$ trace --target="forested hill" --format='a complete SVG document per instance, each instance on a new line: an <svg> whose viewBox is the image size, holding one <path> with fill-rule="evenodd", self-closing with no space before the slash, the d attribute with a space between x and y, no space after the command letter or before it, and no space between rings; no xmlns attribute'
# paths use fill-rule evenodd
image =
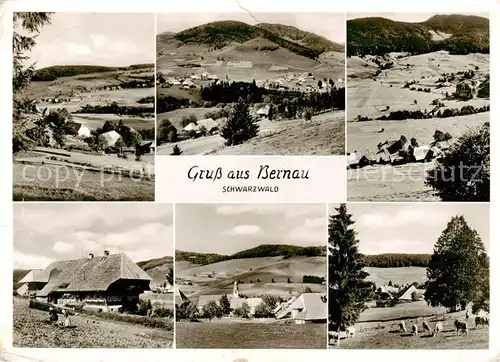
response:
<svg viewBox="0 0 500 362"><path fill-rule="evenodd" d="M159 42L168 41L174 39L185 44L205 44L210 46L214 49L220 49L228 45L236 43L240 44L258 38L263 38L274 43L278 46L289 50L299 55L315 59L322 53L329 50L344 51L344 47L325 38L312 33L306 32L296 28L278 24L272 24L262 23L254 26L238 21L217 21L190 28L174 34L166 32L158 35L157 38Z"/></svg>
<svg viewBox="0 0 500 362"><path fill-rule="evenodd" d="M32 78L32 81L52 81L58 78L97 73L120 71L127 71L145 69L154 68L154 63L149 64L137 64L121 67L113 67L90 65L58 65L42 68L35 71Z"/></svg>
<svg viewBox="0 0 500 362"><path fill-rule="evenodd" d="M415 54L419 54L442 50L448 51L452 54L489 53L489 19L483 17L468 15L436 15L423 22L417 23L401 22L379 17L372 17L347 20L347 55L381 55L391 52L409 52Z"/></svg>
<svg viewBox="0 0 500 362"><path fill-rule="evenodd" d="M227 260L250 258L273 257L280 256L287 258L298 256L305 256L309 257L314 256L326 256L326 247L320 246L303 247L291 245L265 244L249 249L241 251L231 255L209 254L191 252L176 250L176 261L189 261L195 264L203 265L215 263Z"/></svg>
<svg viewBox="0 0 500 362"><path fill-rule="evenodd" d="M386 253L388 254L366 255L363 256L363 261L367 267L391 268L398 267L427 267L431 258L431 254L410 254Z"/></svg>

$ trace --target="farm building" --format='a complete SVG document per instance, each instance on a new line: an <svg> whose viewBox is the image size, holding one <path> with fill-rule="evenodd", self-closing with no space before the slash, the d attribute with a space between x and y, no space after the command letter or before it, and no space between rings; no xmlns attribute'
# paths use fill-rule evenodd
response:
<svg viewBox="0 0 500 362"><path fill-rule="evenodd" d="M121 136L120 134L113 130L105 133L103 133L99 136L103 142L104 142L107 147L113 147Z"/></svg>
<svg viewBox="0 0 500 362"><path fill-rule="evenodd" d="M18 282L21 286L17 289L17 293L24 296L34 294L43 288L47 282L47 276L42 269L34 269L30 271Z"/></svg>
<svg viewBox="0 0 500 362"><path fill-rule="evenodd" d="M83 304L97 307L102 310L106 310L120 306L124 309L134 309L139 300L139 295L149 289L151 278L136 264L123 253L110 255L106 250L102 256L95 256L90 253L88 258L53 262L43 272L48 276L47 283L36 295L36 299L43 302L53 303L62 305Z"/></svg>
<svg viewBox="0 0 500 362"><path fill-rule="evenodd" d="M256 312L258 306L259 306L263 303L263 299L261 298L243 298L237 297L239 298L230 298L230 308L234 310L242 307L244 302L245 303L246 303L250 309L249 314L253 316Z"/></svg>
<svg viewBox="0 0 500 362"><path fill-rule="evenodd" d="M326 322L327 318L327 302L326 295L318 293L304 293L296 299L291 305L290 308L292 312L292 317L296 324L315 323L319 323Z"/></svg>
<svg viewBox="0 0 500 362"><path fill-rule="evenodd" d="M71 131L78 137L83 139L91 136L91 131L89 127L83 123L73 122L69 122L68 127L70 127Z"/></svg>
<svg viewBox="0 0 500 362"><path fill-rule="evenodd" d="M211 118L207 118L209 119L204 119L197 121L197 130L199 131L201 127L204 127L205 128L207 132L209 132L216 128L218 128L218 123Z"/></svg>
<svg viewBox="0 0 500 362"><path fill-rule="evenodd" d="M257 115L262 118L267 118L269 114L269 110L270 108L267 104L266 106L261 108L256 111Z"/></svg>
<svg viewBox="0 0 500 362"><path fill-rule="evenodd" d="M420 292L414 285L410 285L403 293L398 299L399 301L406 302L412 301L413 299L412 297L413 293L421 294L421 290Z"/></svg>
<svg viewBox="0 0 500 362"><path fill-rule="evenodd" d="M293 298L286 303L283 303L279 309L275 313L277 319L282 319L290 316L295 322L296 324L315 323L324 323L327 319L327 300L325 294L317 293L304 293L297 297Z"/></svg>
<svg viewBox="0 0 500 362"><path fill-rule="evenodd" d="M174 299L175 305L176 307L180 307L187 304L191 303L190 299L179 289L178 288L174 288Z"/></svg>

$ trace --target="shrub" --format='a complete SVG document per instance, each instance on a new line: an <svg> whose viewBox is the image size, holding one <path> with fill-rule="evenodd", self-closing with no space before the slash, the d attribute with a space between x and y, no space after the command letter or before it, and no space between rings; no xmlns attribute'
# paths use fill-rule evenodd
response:
<svg viewBox="0 0 500 362"><path fill-rule="evenodd" d="M153 315L154 317L169 318L173 318L174 314L174 313L172 309L164 308L157 308L153 310Z"/></svg>
<svg viewBox="0 0 500 362"><path fill-rule="evenodd" d="M426 184L432 187L444 201L489 201L490 197L490 130L489 121L477 130L469 131L458 139L451 147L448 153L441 159L436 162L438 162L435 169L428 171L426 178Z"/></svg>

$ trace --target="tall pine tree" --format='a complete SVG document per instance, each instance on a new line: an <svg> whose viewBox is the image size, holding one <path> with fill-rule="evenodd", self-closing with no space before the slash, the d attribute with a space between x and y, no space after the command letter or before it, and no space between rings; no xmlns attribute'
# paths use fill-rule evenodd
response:
<svg viewBox="0 0 500 362"><path fill-rule="evenodd" d="M362 256L358 250L358 240L356 240L355 232L351 227L354 223L351 218L353 216L347 212L347 208L345 204L341 204L339 208L336 208L337 214L330 216L329 220L328 273L329 277L328 294L329 316L329 330L334 331L344 330L355 323L359 317L361 312L365 309L365 302L371 299L375 290L375 284L365 279L370 275L364 270L364 265L362 261Z"/></svg>
<svg viewBox="0 0 500 362"><path fill-rule="evenodd" d="M26 129L27 115L37 113L34 100L26 96L26 90L30 83L34 72L34 64L26 66L25 62L29 59L25 54L34 48L36 44L36 38L42 26L49 24L52 13L42 12L16 12L13 16L13 77L12 81L13 91L13 153L31 147L32 141L25 135Z"/></svg>
<svg viewBox="0 0 500 362"><path fill-rule="evenodd" d="M489 263L483 242L477 232L469 226L463 216L455 216L448 223L446 228L442 233L434 247L434 252L428 265L425 299L432 306L443 306L454 312L459 308L464 309L468 303L475 300L483 304L489 303Z"/></svg>
<svg viewBox="0 0 500 362"><path fill-rule="evenodd" d="M243 99L241 97L237 103L233 104L230 110L228 119L221 128L220 134L226 141L226 145L230 146L233 145L238 145L258 135L259 127L258 123L250 114L248 103Z"/></svg>

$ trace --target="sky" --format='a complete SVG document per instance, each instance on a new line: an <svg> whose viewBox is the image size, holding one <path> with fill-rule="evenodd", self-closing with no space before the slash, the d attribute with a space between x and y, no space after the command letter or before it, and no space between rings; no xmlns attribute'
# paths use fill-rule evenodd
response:
<svg viewBox="0 0 500 362"><path fill-rule="evenodd" d="M231 20L244 22L248 24L253 25L264 22L269 23L276 23L293 26L305 31L311 32L324 37L334 42L341 43L345 43L345 13L251 13L242 12L240 13L187 13L183 14L175 13L168 13L158 14L157 21L157 33L161 33L166 31L173 32L178 32L193 27L216 21Z"/></svg>
<svg viewBox="0 0 500 362"><path fill-rule="evenodd" d="M176 250L204 253L215 253L228 255L264 244L289 244L299 246L312 246L327 245L327 229L326 206L322 204L176 204L175 231L176 235L175 246Z"/></svg>
<svg viewBox="0 0 500 362"><path fill-rule="evenodd" d="M487 251L489 250L489 205L485 203L395 203L388 204L378 203L348 203L347 208L348 212L353 215L354 227L358 234L360 252L364 254L403 253L432 253L434 245L452 217L459 215L463 215L469 226L477 231L483 242ZM339 205L329 205L329 215L337 213L333 208Z"/></svg>
<svg viewBox="0 0 500 362"><path fill-rule="evenodd" d="M132 64L151 63L155 62L155 37L154 14L128 13L115 14L111 13L55 13L52 17L51 23L41 28L36 45L28 55L30 59L30 64L36 61L36 69L56 65L91 65L114 66L127 66Z"/></svg>
<svg viewBox="0 0 500 362"><path fill-rule="evenodd" d="M448 13L427 13L421 12L423 13L347 13L347 19L349 20L358 18L373 17L381 17L389 19L396 21L409 22L422 22L426 20L435 15L448 15L455 14L472 15L484 17L489 19L489 13L466 13L462 12Z"/></svg>
<svg viewBox="0 0 500 362"><path fill-rule="evenodd" d="M106 249L112 253L123 252L135 262L173 255L173 204L139 203L31 203L24 204L16 203L14 207L14 269L46 268L52 261L85 258L90 253L101 256Z"/></svg>

